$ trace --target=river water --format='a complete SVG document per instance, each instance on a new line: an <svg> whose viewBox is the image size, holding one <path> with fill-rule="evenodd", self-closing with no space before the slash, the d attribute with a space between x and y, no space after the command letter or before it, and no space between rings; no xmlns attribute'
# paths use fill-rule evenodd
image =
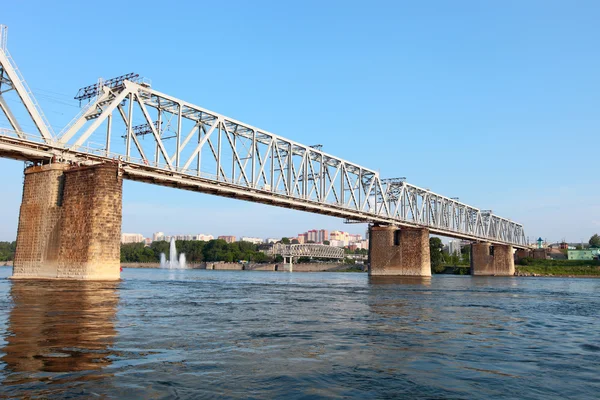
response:
<svg viewBox="0 0 600 400"><path fill-rule="evenodd" d="M0 267L0 398L42 397L101 398L336 398L340 397L385 398L528 399L600 397L600 280L586 279L435 276L429 280L373 280L361 273L294 273L187 270L124 270L121 283L20 282L7 280L11 269Z"/></svg>

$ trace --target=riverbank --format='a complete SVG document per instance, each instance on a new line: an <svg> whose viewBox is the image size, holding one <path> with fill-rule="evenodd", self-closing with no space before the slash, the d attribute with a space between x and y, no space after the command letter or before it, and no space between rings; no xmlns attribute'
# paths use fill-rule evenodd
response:
<svg viewBox="0 0 600 400"><path fill-rule="evenodd" d="M526 258L519 261L515 267L515 276L549 276L572 277L600 277L600 261L596 260L534 260Z"/></svg>
<svg viewBox="0 0 600 400"><path fill-rule="evenodd" d="M595 260L536 260L532 261L528 261L529 265L515 265L515 276L524 277L579 277L583 278L596 277L600 278L600 263ZM470 266L444 266L434 270L434 274L470 275Z"/></svg>
<svg viewBox="0 0 600 400"><path fill-rule="evenodd" d="M575 277L590 278L588 277L600 278L600 267L593 266L585 267L556 267L534 266L515 266L515 276L524 277L542 277L546 276L551 277Z"/></svg>

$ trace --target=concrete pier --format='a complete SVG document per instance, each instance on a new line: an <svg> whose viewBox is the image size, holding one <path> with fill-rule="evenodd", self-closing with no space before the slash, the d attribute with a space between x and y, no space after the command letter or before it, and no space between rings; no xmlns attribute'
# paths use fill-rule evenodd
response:
<svg viewBox="0 0 600 400"><path fill-rule="evenodd" d="M475 276L513 276L515 272L514 262L513 247L508 245L492 245L489 243L471 243L471 274Z"/></svg>
<svg viewBox="0 0 600 400"><path fill-rule="evenodd" d="M16 251L12 279L118 280L120 276L120 242L122 203L122 179L118 175L117 165L103 164L75 168L65 164L51 164L42 166L34 166L26 169L22 203L20 212Z"/></svg>
<svg viewBox="0 0 600 400"><path fill-rule="evenodd" d="M397 227L383 226L372 226L369 231L369 275L374 276L412 276L431 277L429 238L429 233L428 229L420 228L406 228L398 229Z"/></svg>

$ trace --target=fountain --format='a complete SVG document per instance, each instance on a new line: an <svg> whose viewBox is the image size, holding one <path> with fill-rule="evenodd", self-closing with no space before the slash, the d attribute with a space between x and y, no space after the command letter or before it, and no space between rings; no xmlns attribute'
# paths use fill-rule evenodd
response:
<svg viewBox="0 0 600 400"><path fill-rule="evenodd" d="M175 239L171 237L169 256L169 260L167 261L165 253L161 253L160 258L160 268L173 269L187 269L186 258L184 253L179 254L179 258L177 258L177 252L176 248Z"/></svg>

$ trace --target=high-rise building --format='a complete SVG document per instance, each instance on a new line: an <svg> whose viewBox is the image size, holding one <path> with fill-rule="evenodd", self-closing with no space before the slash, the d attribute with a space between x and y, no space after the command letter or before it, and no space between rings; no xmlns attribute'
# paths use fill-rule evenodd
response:
<svg viewBox="0 0 600 400"><path fill-rule="evenodd" d="M328 230L322 229L318 231L317 238L318 239L317 241L318 243L322 243L327 240L329 240L329 234Z"/></svg>
<svg viewBox="0 0 600 400"><path fill-rule="evenodd" d="M448 244L448 250L450 255L461 255L461 241L459 240L450 240Z"/></svg>
<svg viewBox="0 0 600 400"><path fill-rule="evenodd" d="M314 242L316 243L318 240L317 234L317 230L316 230L312 229L314 230L309 230L307 233L307 241Z"/></svg>
<svg viewBox="0 0 600 400"><path fill-rule="evenodd" d="M228 243L232 243L236 241L236 237L234 236L224 235L222 236L218 236L218 239L224 240Z"/></svg>
<svg viewBox="0 0 600 400"><path fill-rule="evenodd" d="M142 234L126 233L122 233L121 238L121 242L122 244L135 243L141 243L145 242L145 238Z"/></svg>
<svg viewBox="0 0 600 400"><path fill-rule="evenodd" d="M349 235L347 232L339 231L332 231L329 236L330 236L330 241L343 242L344 244L342 245L347 246L349 243Z"/></svg>
<svg viewBox="0 0 600 400"><path fill-rule="evenodd" d="M362 236L359 234L349 234L349 243L354 243L362 241Z"/></svg>
<svg viewBox="0 0 600 400"><path fill-rule="evenodd" d="M300 244L303 244L307 242L308 240L308 233L301 233L303 234L298 234L298 240Z"/></svg>
<svg viewBox="0 0 600 400"><path fill-rule="evenodd" d="M160 241L164 240L165 235L164 232L155 232L153 235L153 241Z"/></svg>

